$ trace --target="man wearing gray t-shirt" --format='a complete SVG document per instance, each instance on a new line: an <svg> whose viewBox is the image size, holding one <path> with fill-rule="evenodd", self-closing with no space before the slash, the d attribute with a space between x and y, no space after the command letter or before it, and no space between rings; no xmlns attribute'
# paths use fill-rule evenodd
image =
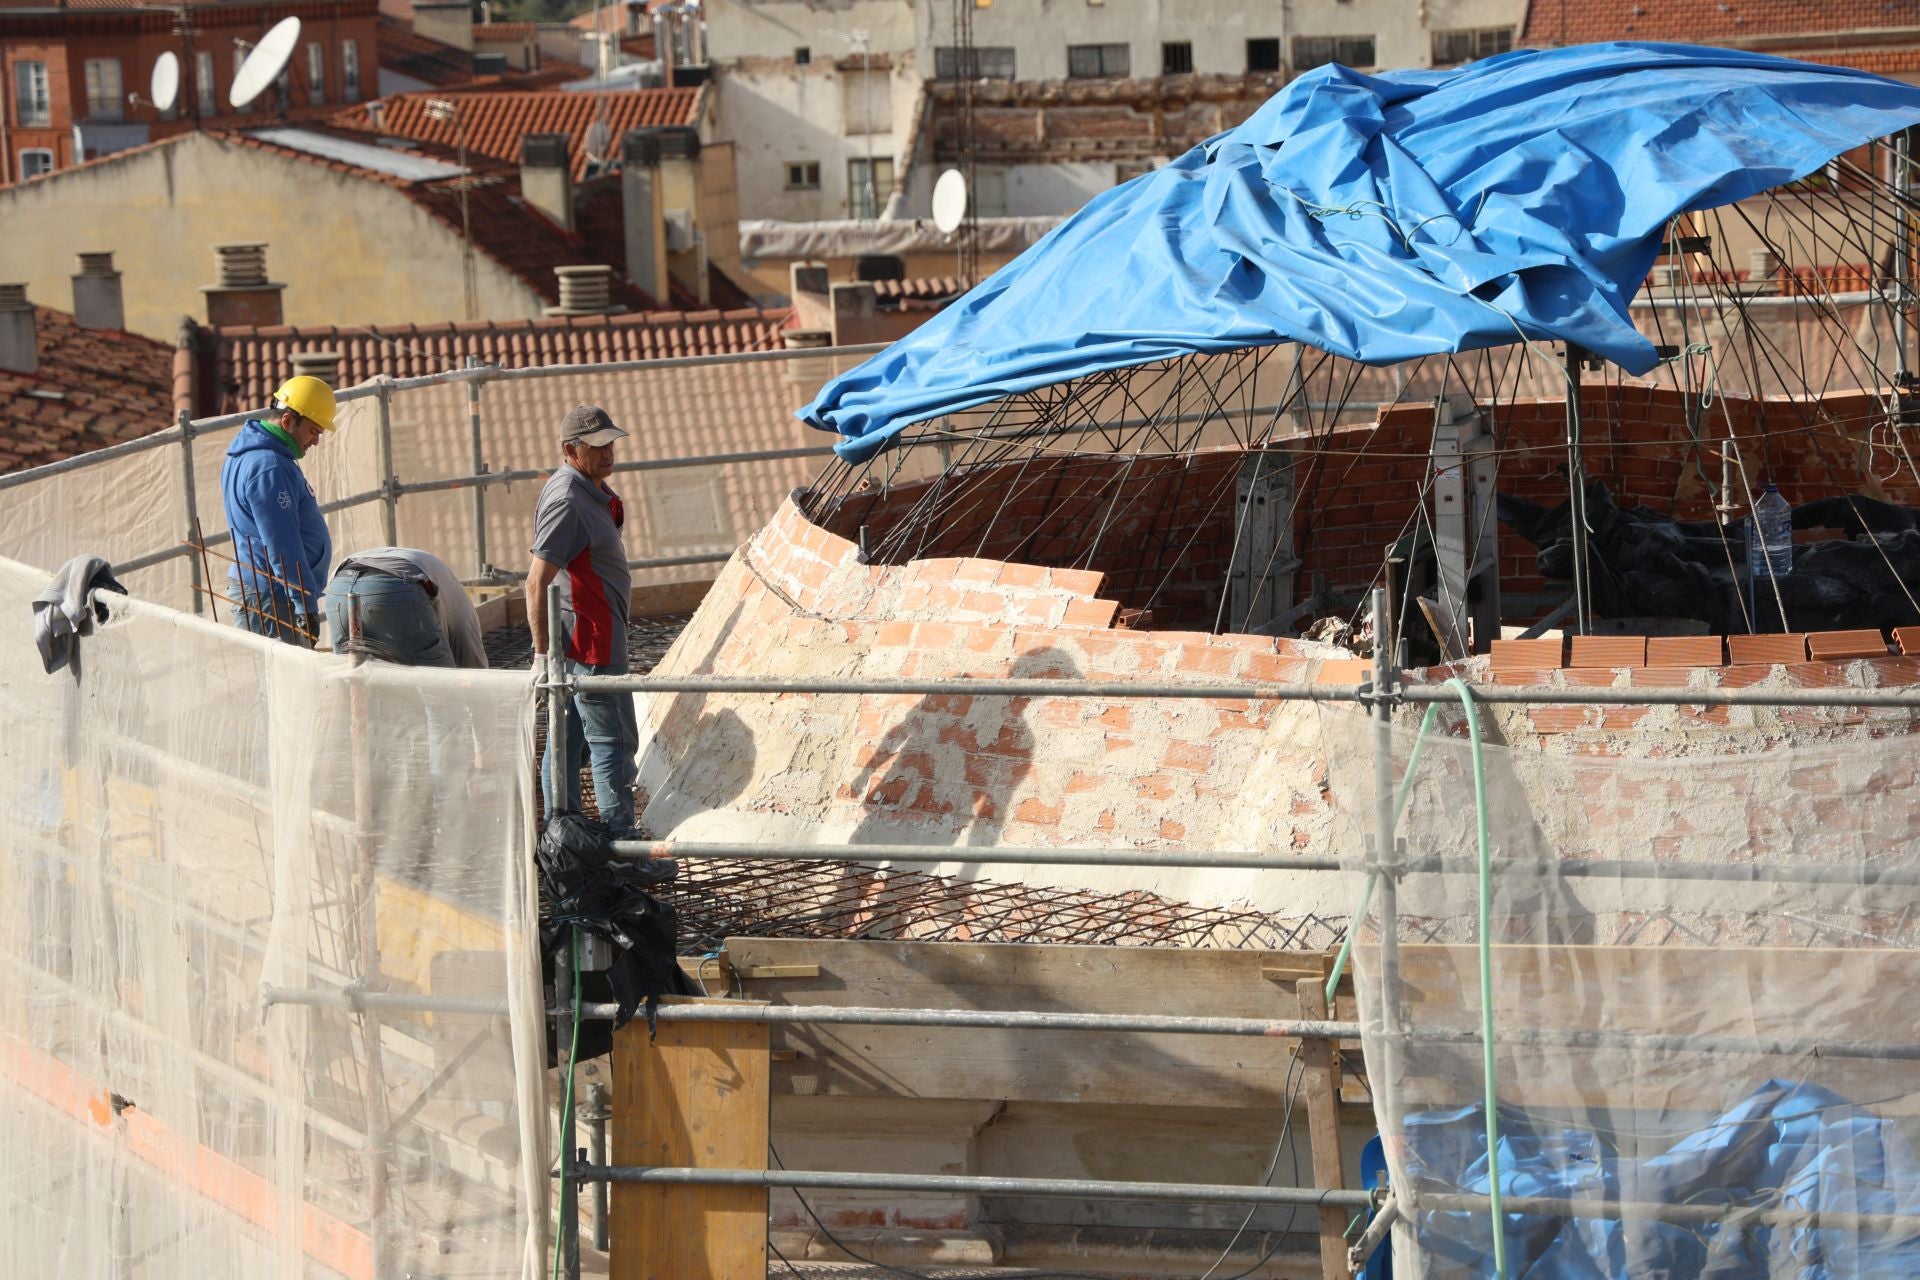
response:
<svg viewBox="0 0 1920 1280"><path fill-rule="evenodd" d="M560 581L563 659L570 675L625 674L628 669L627 624L631 586L622 534L624 504L606 483L613 470L614 442L627 436L600 407L582 405L569 412L559 434L565 463L551 475L538 500L526 593L536 680L545 681L548 643L546 596L549 583ZM600 818L622 835L633 828L638 728L631 693L574 693L567 740L559 755L551 732L541 777L547 814L579 810L581 764L590 763Z"/></svg>

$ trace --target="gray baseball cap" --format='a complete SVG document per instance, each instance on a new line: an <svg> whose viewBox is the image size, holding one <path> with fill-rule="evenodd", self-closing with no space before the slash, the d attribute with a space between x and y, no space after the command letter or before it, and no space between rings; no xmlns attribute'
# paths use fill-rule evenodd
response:
<svg viewBox="0 0 1920 1280"><path fill-rule="evenodd" d="M616 426L604 409L597 406L579 405L567 414L560 433L561 444L582 443L592 446L604 446L629 434Z"/></svg>

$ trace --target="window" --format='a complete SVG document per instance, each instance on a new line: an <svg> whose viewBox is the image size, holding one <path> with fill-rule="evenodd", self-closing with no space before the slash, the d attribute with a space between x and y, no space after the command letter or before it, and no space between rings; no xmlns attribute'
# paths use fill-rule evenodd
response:
<svg viewBox="0 0 1920 1280"><path fill-rule="evenodd" d="M1319 36L1315 37L1295 37L1292 45L1294 72L1299 73L1331 63L1337 63L1349 67L1371 67L1376 64L1375 43L1373 36Z"/></svg>
<svg viewBox="0 0 1920 1280"><path fill-rule="evenodd" d="M817 190L820 186L820 164L814 160L804 162L787 162L785 166L786 176L785 187L789 190Z"/></svg>
<svg viewBox="0 0 1920 1280"><path fill-rule="evenodd" d="M1277 38L1253 38L1246 41L1246 64L1248 73L1275 72L1282 70L1280 42Z"/></svg>
<svg viewBox="0 0 1920 1280"><path fill-rule="evenodd" d="M794 61L797 66L809 65L811 61L811 52L810 47L803 46L794 48Z"/></svg>
<svg viewBox="0 0 1920 1280"><path fill-rule="evenodd" d="M891 115L892 90L889 73L882 71L855 71L841 75L843 102L843 133L847 135L863 135L890 132L892 128Z"/></svg>
<svg viewBox="0 0 1920 1280"><path fill-rule="evenodd" d="M1188 74L1193 71L1192 47L1189 41L1162 43L1162 75Z"/></svg>
<svg viewBox="0 0 1920 1280"><path fill-rule="evenodd" d="M89 120L117 121L123 117L125 99L122 84L121 65L118 59L88 59L84 65Z"/></svg>
<svg viewBox="0 0 1920 1280"><path fill-rule="evenodd" d="M874 220L893 191L893 164L890 158L854 158L849 161L849 202L851 216L857 220Z"/></svg>
<svg viewBox="0 0 1920 1280"><path fill-rule="evenodd" d="M346 102L357 102L361 96L360 77L357 43L351 40L342 41L341 49L342 81L342 96Z"/></svg>
<svg viewBox="0 0 1920 1280"><path fill-rule="evenodd" d="M1435 67L1451 66L1510 51L1513 46L1513 30L1510 26L1489 28L1446 30L1432 32L1432 62Z"/></svg>
<svg viewBox="0 0 1920 1280"><path fill-rule="evenodd" d="M940 80L975 79L992 79L1015 80L1015 50L1010 47L975 47L963 73L959 49L952 47L936 47L935 52L935 77Z"/></svg>
<svg viewBox="0 0 1920 1280"><path fill-rule="evenodd" d="M1074 45L1068 47L1068 75L1072 78L1125 78L1130 72L1130 47L1126 44L1099 44L1095 45Z"/></svg>
<svg viewBox="0 0 1920 1280"><path fill-rule="evenodd" d="M202 51L195 54L195 84L199 114L205 118L218 114L214 58L211 52Z"/></svg>
<svg viewBox="0 0 1920 1280"><path fill-rule="evenodd" d="M16 94L16 123L21 126L50 125L50 98L46 64L41 61L18 61L12 65Z"/></svg>
<svg viewBox="0 0 1920 1280"><path fill-rule="evenodd" d="M52 172L54 163L53 151L47 149L23 149L18 154L18 170L21 181Z"/></svg>
<svg viewBox="0 0 1920 1280"><path fill-rule="evenodd" d="M315 42L307 44L307 97L310 105L322 105L326 100L326 70L323 44Z"/></svg>

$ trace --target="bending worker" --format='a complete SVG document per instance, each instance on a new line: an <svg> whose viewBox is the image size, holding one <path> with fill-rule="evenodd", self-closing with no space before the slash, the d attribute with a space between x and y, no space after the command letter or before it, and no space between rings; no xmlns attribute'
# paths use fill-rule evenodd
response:
<svg viewBox="0 0 1920 1280"><path fill-rule="evenodd" d="M627 673L630 578L622 535L625 508L606 482L614 466L614 442L627 436L600 407L582 405L568 413L559 432L564 464L554 471L538 499L526 594L536 680L546 680L548 644L546 597L548 585L559 578L564 663L571 676ZM574 693L565 744L556 757L556 734L550 733L541 777L547 814L580 810L580 771L583 759L590 759L600 819L622 835L633 828L638 727L631 693Z"/></svg>
<svg viewBox="0 0 1920 1280"><path fill-rule="evenodd" d="M480 669L489 667L477 613L457 575L443 560L423 550L403 547L382 547L354 554L342 560L327 588L325 604L334 653L349 653L356 603L361 651L374 658L401 665Z"/></svg>
<svg viewBox="0 0 1920 1280"><path fill-rule="evenodd" d="M331 558L331 539L312 489L297 463L334 426L335 398L332 389L320 379L305 375L288 378L275 393L272 412L263 419L248 419L228 449L222 473L223 502L234 545L234 562L226 590L236 624L252 632L311 648L318 632L318 600Z"/></svg>

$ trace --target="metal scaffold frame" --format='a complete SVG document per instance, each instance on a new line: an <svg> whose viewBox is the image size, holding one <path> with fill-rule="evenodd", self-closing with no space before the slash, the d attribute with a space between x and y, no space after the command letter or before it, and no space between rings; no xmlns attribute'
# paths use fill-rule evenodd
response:
<svg viewBox="0 0 1920 1280"><path fill-rule="evenodd" d="M1369 681L1354 686L1257 683L1124 683L1031 679L812 679L645 675L569 677L557 657L563 640L558 584L546 598L553 674L542 687L550 724L566 724L572 692L838 694L1105 697L1352 703L1367 708L1374 722L1375 829L1359 857L1306 857L1238 851L995 848L987 860L1029 865L1174 866L1296 871L1365 870L1377 877L1378 978L1385 995L1377 1042L1389 1060L1405 1042L1483 1043L1479 1031L1399 1025L1396 884L1406 874L1476 872L1470 861L1410 856L1398 834L1391 759L1394 712L1400 707L1473 700L1504 704L1745 706L1920 709L1920 690L1715 688L1694 690L1498 687L1455 688L1406 684L1380 648ZM563 1203L575 1183L649 1183L1272 1204L1355 1210L1379 1208L1383 1219L1439 1210L1522 1212L1571 1217L1638 1218L1675 1223L1757 1223L1887 1230L1920 1226L1920 1216L1830 1213L1802 1207L1680 1205L1535 1197L1498 1203L1476 1195L1433 1197L1398 1188L1386 1195L1340 1187L1229 1187L1196 1183L1121 1183L1082 1179L1019 1179L791 1170L755 1171L620 1166L565 1158L576 1147L571 1114L562 1117L558 1171ZM707 1006L663 1007L660 1017L672 1021L882 1025L1291 1037L1333 1046L1362 1035L1359 1022L981 1010L887 1009L822 1006ZM1595 1030L1504 1030L1495 1041L1568 1048L1624 1046L1752 1055L1811 1052L1827 1057L1920 1062L1920 1042L1867 1042ZM1584 864L1576 874L1615 877L1884 885L1920 883L1920 875L1867 867L1687 866L1641 859ZM614 844L621 855L858 861L927 861L926 846L864 845L840 848L628 840ZM612 1019L616 1006L556 1003L550 1014L560 1030L579 1018ZM1376 587L1369 598L1376 634L1385 634L1386 591ZM1349 1255L1355 1268L1386 1234L1370 1229ZM1372 1088L1392 1088L1396 1069L1386 1060L1369 1074ZM1545 872L1542 864L1510 859L1498 864L1501 873ZM577 1262L578 1214L567 1214L560 1230L576 1240L566 1255Z"/></svg>

